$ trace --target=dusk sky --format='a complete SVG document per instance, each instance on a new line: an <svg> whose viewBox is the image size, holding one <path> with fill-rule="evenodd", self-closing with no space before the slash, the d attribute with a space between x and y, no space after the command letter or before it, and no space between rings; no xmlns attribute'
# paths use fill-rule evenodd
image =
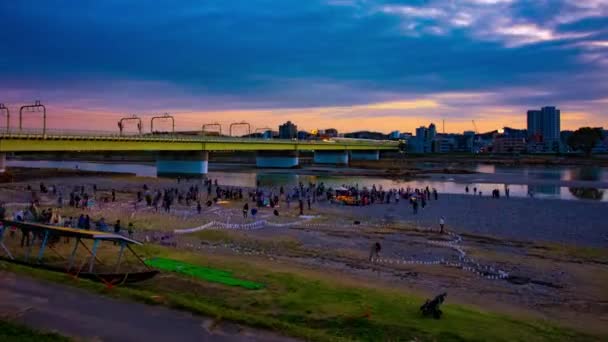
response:
<svg viewBox="0 0 608 342"><path fill-rule="evenodd" d="M48 108L50 128L116 129L116 120L127 114L150 115L164 112L175 113L177 129L200 129L201 124L218 121L225 124L245 119L255 127L272 127L291 119L302 129L335 127L342 132L355 130L412 131L418 126L446 121L446 132L470 130L474 119L482 132L505 126L525 128L525 110L551 104L562 108L562 129L587 125L608 127L608 0L509 0L411 1L331 0L155 1L103 0L53 1L6 0L0 2L2 50L0 54L0 99L16 118L20 106L40 99ZM25 121L28 127L40 125L34 118Z"/></svg>

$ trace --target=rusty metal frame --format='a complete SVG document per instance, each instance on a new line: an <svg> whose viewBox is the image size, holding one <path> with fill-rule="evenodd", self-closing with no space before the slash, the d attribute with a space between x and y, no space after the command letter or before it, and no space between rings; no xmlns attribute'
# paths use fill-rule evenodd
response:
<svg viewBox="0 0 608 342"><path fill-rule="evenodd" d="M217 123L213 123L203 124L202 127L202 134L205 135L206 129L208 127L218 127L219 129L219 133L221 137L222 133L222 128L221 124Z"/></svg>
<svg viewBox="0 0 608 342"><path fill-rule="evenodd" d="M154 121L158 119L171 119L172 123L172 129L171 133L175 133L175 118L171 115L168 113L164 113L163 115L157 116L152 117L150 121L150 131L153 135L154 131L153 126L154 125Z"/></svg>
<svg viewBox="0 0 608 342"><path fill-rule="evenodd" d="M0 103L0 111L6 113L6 133L9 133L10 129L10 112L8 108L2 103Z"/></svg>
<svg viewBox="0 0 608 342"><path fill-rule="evenodd" d="M141 136L142 132L142 122L141 118L140 118L135 115L133 115L129 117L125 117L121 118L118 122L118 126L120 131L120 136L122 136L124 127L124 122L127 121L131 121L135 120L138 121L137 125L138 131Z"/></svg>
<svg viewBox="0 0 608 342"><path fill-rule="evenodd" d="M35 111L41 109L42 109L43 115L43 136L46 136L46 108L45 106L41 104L39 100L36 100L34 104L32 105L25 105L20 107L19 118L19 131L23 130L22 129L22 116L24 109L29 109L27 110Z"/></svg>
<svg viewBox="0 0 608 342"><path fill-rule="evenodd" d="M248 135L252 134L251 133L251 125L247 122L243 121L241 122L232 123L230 124L230 128L229 130L230 136L233 136L233 127L236 126L247 126Z"/></svg>

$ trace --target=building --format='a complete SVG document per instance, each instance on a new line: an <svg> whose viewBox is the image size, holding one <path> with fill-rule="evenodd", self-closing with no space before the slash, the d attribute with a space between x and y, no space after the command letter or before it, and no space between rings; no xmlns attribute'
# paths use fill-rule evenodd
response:
<svg viewBox="0 0 608 342"><path fill-rule="evenodd" d="M454 136L445 134L443 134L436 137L432 142L432 153L448 153L453 152L456 148L456 140Z"/></svg>
<svg viewBox="0 0 608 342"><path fill-rule="evenodd" d="M431 124L428 128L424 126L419 127L416 129L415 136L410 139L409 143L409 147L412 153L428 153L432 152L432 141L436 134L436 132L434 124Z"/></svg>
<svg viewBox="0 0 608 342"><path fill-rule="evenodd" d="M338 136L338 132L337 129L331 128L327 129L325 129L324 135L329 138L336 137Z"/></svg>
<svg viewBox="0 0 608 342"><path fill-rule="evenodd" d="M388 136L389 140L396 140L400 139L400 131L396 130L391 132L390 132Z"/></svg>
<svg viewBox="0 0 608 342"><path fill-rule="evenodd" d="M493 143L492 150L493 153L521 153L526 151L527 147L525 138L519 137L512 137L505 134L501 134L496 136Z"/></svg>
<svg viewBox="0 0 608 342"><path fill-rule="evenodd" d="M560 149L560 120L560 110L552 106L546 106L548 107L543 107L539 110L529 110L527 113L527 136L528 140L537 143L542 143L544 152L555 151Z"/></svg>
<svg viewBox="0 0 608 342"><path fill-rule="evenodd" d="M306 131L298 131L297 134L297 139L300 140L308 140L311 138L312 134Z"/></svg>
<svg viewBox="0 0 608 342"><path fill-rule="evenodd" d="M297 137L298 133L297 126L290 121L288 121L282 125L279 126L279 138L282 139L293 139Z"/></svg>
<svg viewBox="0 0 608 342"><path fill-rule="evenodd" d="M457 150L461 152L465 152L470 153L476 152L474 148L474 142L476 133L473 131L464 131L462 137L457 139Z"/></svg>
<svg viewBox="0 0 608 342"><path fill-rule="evenodd" d="M504 135L513 138L521 138L526 139L527 137L527 130L525 129L517 129L509 127L503 127L503 131L502 129Z"/></svg>
<svg viewBox="0 0 608 342"><path fill-rule="evenodd" d="M427 140L429 141L433 141L437 135L436 127L434 123L431 123L429 126L427 133Z"/></svg>

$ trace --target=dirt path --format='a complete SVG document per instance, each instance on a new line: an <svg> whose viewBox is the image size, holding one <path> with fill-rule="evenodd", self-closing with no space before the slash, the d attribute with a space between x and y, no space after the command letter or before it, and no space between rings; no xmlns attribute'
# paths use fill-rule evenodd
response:
<svg viewBox="0 0 608 342"><path fill-rule="evenodd" d="M61 334L85 340L106 341L295 341L292 339L279 336L270 332L252 329L229 323L220 323L216 325L212 319L194 316L190 314L161 307L122 301L86 292L76 288L50 283L11 273L0 272L0 317L9 317L34 328L55 331Z"/></svg>

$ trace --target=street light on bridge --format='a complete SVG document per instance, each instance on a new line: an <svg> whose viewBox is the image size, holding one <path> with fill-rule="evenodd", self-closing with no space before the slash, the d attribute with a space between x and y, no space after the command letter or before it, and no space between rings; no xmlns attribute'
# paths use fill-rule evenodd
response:
<svg viewBox="0 0 608 342"><path fill-rule="evenodd" d="M6 133L9 133L10 129L10 112L8 108L2 103L0 103L0 110L1 112L6 113Z"/></svg>
<svg viewBox="0 0 608 342"><path fill-rule="evenodd" d="M222 128L221 124L220 124L216 122L216 123L203 124L202 127L202 135L205 135L206 129L206 128L211 127L215 127L219 128L219 134L221 137L222 133Z"/></svg>
<svg viewBox="0 0 608 342"><path fill-rule="evenodd" d="M137 126L139 134L140 135L142 135L142 120L138 117L135 115L131 115L133 116L121 118L118 122L118 125L120 133L119 135L122 136L123 131L124 127L124 122L129 121L138 121Z"/></svg>
<svg viewBox="0 0 608 342"><path fill-rule="evenodd" d="M154 133L154 128L153 130L154 121L158 119L164 120L166 119L170 119L172 123L172 129L171 133L174 134L175 132L175 118L167 113L162 114L164 115L156 116L152 117L150 121L150 131L153 135Z"/></svg>
<svg viewBox="0 0 608 342"><path fill-rule="evenodd" d="M243 121L243 122L230 123L230 128L229 130L230 136L233 136L233 127L236 126L247 126L247 135L250 135L251 133L251 126L249 123Z"/></svg>
<svg viewBox="0 0 608 342"><path fill-rule="evenodd" d="M36 100L34 104L32 105L25 105L20 107L19 118L19 130L21 133L22 127L22 119L23 111L26 110L30 112L35 112L42 111L43 115L43 136L46 136L46 110L45 106L41 104L39 100Z"/></svg>

